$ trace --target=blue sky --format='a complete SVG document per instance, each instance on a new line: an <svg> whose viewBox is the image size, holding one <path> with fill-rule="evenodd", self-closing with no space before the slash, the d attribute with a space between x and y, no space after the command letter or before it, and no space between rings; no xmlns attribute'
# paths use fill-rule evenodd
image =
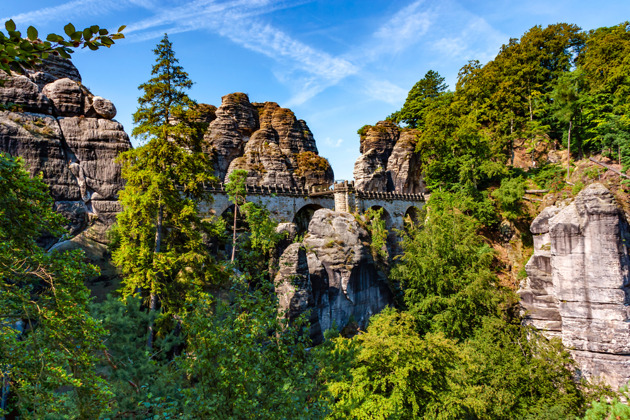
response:
<svg viewBox="0 0 630 420"><path fill-rule="evenodd" d="M331 161L337 179L351 179L354 162L359 154L359 138L355 131L365 124L374 124L402 106L409 90L430 68L444 76L449 86L454 87L458 70L471 58L486 63L510 37L519 37L532 26L563 22L574 23L585 29L614 25L630 18L630 0L528 0L441 0L318 0L64 0L1 0L0 20L14 19L20 30L34 24L42 33L63 32L63 26L70 21L78 28L95 24L112 29L127 24L126 37L108 50L76 52L74 59L86 85L96 94L113 100L118 110L117 118L129 133L132 129L131 116L137 105L138 85L148 80L154 59L152 49L164 33L168 33L181 64L195 83L190 93L196 101L219 105L221 96L231 92L246 92L253 102L274 101L293 110L297 117L305 120L315 135L320 153Z"/></svg>

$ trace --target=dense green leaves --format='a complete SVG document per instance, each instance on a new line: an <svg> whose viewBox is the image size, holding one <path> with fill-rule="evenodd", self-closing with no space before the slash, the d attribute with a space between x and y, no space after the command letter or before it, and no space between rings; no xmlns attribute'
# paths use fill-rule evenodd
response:
<svg viewBox="0 0 630 420"><path fill-rule="evenodd" d="M455 343L440 333L421 336L417 334L414 317L405 312L398 312L390 308L371 318L368 330L351 340L339 337L318 350L323 368L321 375L336 402L330 418L387 419L435 418L436 406L443 405L441 398L448 389L447 371L458 363L458 358Z"/></svg>
<svg viewBox="0 0 630 420"><path fill-rule="evenodd" d="M403 123L412 128L423 128L426 109L430 106L431 102L446 91L447 87L444 83L445 79L433 70L429 70L421 80L416 83L410 91L402 109L392 114L390 118L399 123Z"/></svg>
<svg viewBox="0 0 630 420"><path fill-rule="evenodd" d="M88 313L89 292L83 283L84 279L95 274L96 268L84 263L82 252L46 252L35 244L39 235L45 232L60 233L61 218L52 211L52 200L48 193L48 187L38 178L32 178L24 169L21 160L0 153L0 378L2 382L2 414L10 413L27 418L43 418L50 415L88 419L97 417L104 408L110 395L105 382L97 375L95 367L95 352L101 349L102 328Z"/></svg>
<svg viewBox="0 0 630 420"><path fill-rule="evenodd" d="M405 238L403 242L404 253L399 264L392 270L391 277L400 283L404 291L404 301L409 310L417 319L419 332L440 331L453 338L469 338L475 329L479 327L484 316L491 316L496 313L499 299L499 291L496 287L497 280L491 269L493 251L476 232L480 224L473 218L463 213L455 204L456 200L454 196L445 193L433 195L428 203L429 211L428 216L418 229L411 231Z"/></svg>
<svg viewBox="0 0 630 420"><path fill-rule="evenodd" d="M186 318L184 324L189 343L187 353L179 362L187 377L190 385L183 391L184 397L182 412L185 418L262 419L303 419L323 417L326 406L318 398L318 384L314 381L316 368L308 351L308 334L303 321L289 325L278 316L276 299L268 282L252 291L244 280L235 280L231 292L231 301L214 301L208 296L201 294L194 303L195 310Z"/></svg>
<svg viewBox="0 0 630 420"><path fill-rule="evenodd" d="M125 276L125 294L130 295L142 290L150 296L150 304L155 308L155 299L159 299L166 310L181 308L187 296L199 287L212 281L216 273L211 255L203 240L203 232L212 230L210 225L200 217L199 206L201 199L207 199L204 184L213 180L208 156L201 150L202 125L197 122L195 104L185 92L192 84L174 56L171 43L166 35L154 51L157 57L152 73L154 77L139 87L145 92L139 99L139 107L134 116L135 127L132 133L149 140L147 144L124 153L119 159L122 164L122 174L126 181L125 189L119 194L124 211L118 215L119 246L114 253L114 260L122 269Z"/></svg>

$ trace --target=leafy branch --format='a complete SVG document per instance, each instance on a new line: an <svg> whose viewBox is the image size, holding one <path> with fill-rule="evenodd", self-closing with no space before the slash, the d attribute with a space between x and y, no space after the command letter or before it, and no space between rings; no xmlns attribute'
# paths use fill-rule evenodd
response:
<svg viewBox="0 0 630 420"><path fill-rule="evenodd" d="M124 38L123 32L125 25L119 27L116 33L110 33L107 29L94 25L78 31L71 22L64 27L65 36L54 33L48 34L45 40L41 40L37 29L32 26L28 27L26 33L27 37L23 38L21 32L17 30L14 20L7 20L5 24L6 34L0 30L0 69L9 75L13 72L23 73L25 69L29 69L39 64L50 56L58 56L68 59L75 49L81 47L96 50L103 46L109 48L116 40Z"/></svg>

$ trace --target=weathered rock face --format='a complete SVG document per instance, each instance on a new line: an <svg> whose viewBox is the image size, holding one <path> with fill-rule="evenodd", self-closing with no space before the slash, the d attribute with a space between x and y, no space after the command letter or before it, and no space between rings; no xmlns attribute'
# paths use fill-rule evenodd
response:
<svg viewBox="0 0 630 420"><path fill-rule="evenodd" d="M50 187L56 209L69 219L70 235L75 235L92 225L88 234L102 242L105 229L113 223L116 214L120 209L117 200L118 192L123 186L119 166L114 161L117 155L131 147L130 141L121 124L111 119L116 115L116 109L110 101L94 95L81 85L81 77L70 61L54 58L37 70L10 77L0 89L0 103L7 109L0 112L0 150L23 158L31 173L43 175L43 179Z"/></svg>
<svg viewBox="0 0 630 420"><path fill-rule="evenodd" d="M630 314L628 308L630 301L630 260L628 254L630 235L627 222L622 212L617 206L611 193L603 185L595 183L585 188L572 203L563 208L551 207L544 210L532 223L531 229L534 234L534 254L526 266L528 277L524 282L520 291L522 305L527 312L529 322L550 336L560 337L566 347L570 349L582 372L586 377L595 378L600 377L615 388L630 381Z"/></svg>
<svg viewBox="0 0 630 420"><path fill-rule="evenodd" d="M271 185L276 184L292 187L309 188L315 185L330 186L334 180L333 172L327 160L319 156L312 133L303 120L297 120L293 112L272 102L258 103L250 103L246 94L234 93L222 97L222 104L215 112L216 118L210 124L204 139L212 156L216 176L222 181L227 181L227 177L230 172L237 169L243 169L249 172L247 180L248 185Z"/></svg>
<svg viewBox="0 0 630 420"><path fill-rule="evenodd" d="M355 163L354 176L356 189L362 191L410 193L416 194L424 192L424 185L422 179L422 169L415 150L417 130L402 129L390 121L381 121L373 126L365 126L361 131L360 156Z"/></svg>
<svg viewBox="0 0 630 420"><path fill-rule="evenodd" d="M280 258L280 270L275 279L276 291L280 300L280 309L287 312L288 319L294 319L307 310L311 309L311 337L316 344L322 340L324 331L332 327L334 323L339 329L343 328L353 320L362 328L366 326L370 316L377 313L387 305L393 302L391 294L384 275L379 271L371 255L368 234L359 224L351 214L335 212L326 208L315 211L303 242L289 245Z"/></svg>

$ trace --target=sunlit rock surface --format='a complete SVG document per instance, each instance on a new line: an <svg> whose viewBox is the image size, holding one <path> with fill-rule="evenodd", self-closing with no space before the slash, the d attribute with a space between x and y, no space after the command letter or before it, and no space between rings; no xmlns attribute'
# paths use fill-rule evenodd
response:
<svg viewBox="0 0 630 420"><path fill-rule="evenodd" d="M526 311L528 321L548 335L560 337L564 345L569 349L580 366L582 374L590 378L600 378L616 388L630 381L630 319L629 315L630 289L628 246L630 239L627 220L617 205L612 194L601 184L596 183L588 186L578 195L572 203L563 208L551 207L545 209L533 222L531 228L534 238L534 254L526 266L528 277L522 285L520 292L522 306Z"/></svg>
<svg viewBox="0 0 630 420"><path fill-rule="evenodd" d="M366 327L370 316L377 313L387 305L393 303L392 296L385 277L379 270L371 255L368 232L356 221L354 216L348 213L341 213L326 209L320 209L315 212L303 242L289 245L280 258L280 270L275 279L276 289L280 302L280 308L290 319L294 319L306 311L310 309L311 337L315 343L322 341L324 331L335 325L339 330L354 322L360 328Z"/></svg>
<svg viewBox="0 0 630 420"><path fill-rule="evenodd" d="M355 188L360 191L409 193L414 194L425 192L422 177L422 168L415 150L417 136L420 131L411 129L402 129L390 121L381 121L373 126L366 126L361 129L360 146L361 155L355 163L354 170Z"/></svg>
<svg viewBox="0 0 630 420"><path fill-rule="evenodd" d="M247 184L252 185L283 185L289 187L309 188L314 185L327 187L333 183L334 174L327 160L319 156L313 135L304 121L297 119L291 110L279 107L275 102L250 103L247 95L242 93L233 93L223 97L221 106L215 111L216 118L210 124L205 136L206 147L212 157L215 174L219 180L226 182L230 172L237 169L248 170Z"/></svg>
<svg viewBox="0 0 630 420"><path fill-rule="evenodd" d="M68 218L70 235L74 236L92 226L91 234L95 239L104 241L103 232L113 223L116 212L120 210L117 200L118 191L123 187L119 165L114 161L118 154L129 149L131 144L121 124L112 119L117 113L111 101L94 95L82 85L79 73L69 60L52 58L39 68L24 75L4 76L8 79L0 89L0 102L3 106L0 116L0 150L23 158L29 171L34 174L42 174L44 182L49 185L58 211Z"/></svg>

